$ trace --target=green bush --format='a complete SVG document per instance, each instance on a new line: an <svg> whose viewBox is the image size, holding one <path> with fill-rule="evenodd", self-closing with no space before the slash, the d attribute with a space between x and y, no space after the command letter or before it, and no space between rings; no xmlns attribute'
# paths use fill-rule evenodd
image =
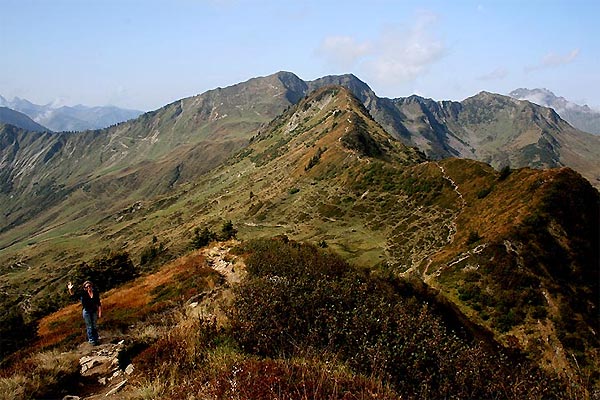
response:
<svg viewBox="0 0 600 400"><path fill-rule="evenodd" d="M36 333L36 327L34 322L26 323L21 312L16 305L7 309L3 307L3 314L0 318L0 361L6 356L27 344L30 340L34 338Z"/></svg>
<svg viewBox="0 0 600 400"><path fill-rule="evenodd" d="M199 249L207 245L212 241L216 240L217 237L216 234L206 227L201 230L197 226L194 231L194 235L191 241L191 245L193 249Z"/></svg>
<svg viewBox="0 0 600 400"><path fill-rule="evenodd" d="M163 259L166 251L164 244L162 242L158 242L158 237L154 236L151 244L143 249L140 255L140 265L143 267L151 264L156 263Z"/></svg>
<svg viewBox="0 0 600 400"><path fill-rule="evenodd" d="M307 171L319 163L321 156L326 149L321 149L323 148L319 147L316 152L314 156L309 160L309 162L305 168L305 171Z"/></svg>
<svg viewBox="0 0 600 400"><path fill-rule="evenodd" d="M490 192L491 194L492 188L483 188L485 189L481 189L477 194L477 198L480 199L482 199L486 197Z"/></svg>
<svg viewBox="0 0 600 400"><path fill-rule="evenodd" d="M517 398L561 397L553 390L560 390L554 382L520 356L498 353L470 339L463 327L447 322L453 319L443 314L432 300L421 296L411 285L390 276L378 277L365 270L354 268L335 255L312 246L281 238L277 240L256 240L245 245L239 252L248 253L246 261L249 278L238 288L234 304L229 312L232 325L232 333L242 349L253 354L266 357L289 357L309 351L325 351L336 354L356 372L381 379L409 398Z"/></svg>
<svg viewBox="0 0 600 400"><path fill-rule="evenodd" d="M509 165L505 166L501 169L499 174L498 181L502 181L506 179L512 172Z"/></svg>
<svg viewBox="0 0 600 400"><path fill-rule="evenodd" d="M238 231L237 230L234 226L231 220L229 220L223 224L220 232L219 239L225 241L236 237Z"/></svg>
<svg viewBox="0 0 600 400"><path fill-rule="evenodd" d="M464 286L458 289L459 297L460 300L465 301L473 300L475 302L479 302L481 294L481 290L477 284L473 283L466 283Z"/></svg>
<svg viewBox="0 0 600 400"><path fill-rule="evenodd" d="M138 276L138 272L130 258L128 252L114 252L107 255L96 258L89 263L83 262L76 267L74 275L71 280L74 282L82 282L89 280L93 282L99 290L106 291L132 280Z"/></svg>
<svg viewBox="0 0 600 400"><path fill-rule="evenodd" d="M524 317L521 313L517 312L515 308L511 308L508 312L503 312L498 314L494 320L494 324L500 332L507 332L514 326L519 324L523 322Z"/></svg>
<svg viewBox="0 0 600 400"><path fill-rule="evenodd" d="M470 245L476 243L482 239L478 232L476 231L471 231L467 239L467 245Z"/></svg>

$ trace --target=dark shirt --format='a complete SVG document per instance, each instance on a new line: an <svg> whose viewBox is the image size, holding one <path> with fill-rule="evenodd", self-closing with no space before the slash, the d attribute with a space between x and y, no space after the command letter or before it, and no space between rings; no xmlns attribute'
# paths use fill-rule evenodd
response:
<svg viewBox="0 0 600 400"><path fill-rule="evenodd" d="M99 293L96 288L93 288L93 297L90 297L87 290L80 290L79 292L75 293L73 297L80 299L84 310L85 310L89 313L94 313L98 312L98 309L101 305Z"/></svg>

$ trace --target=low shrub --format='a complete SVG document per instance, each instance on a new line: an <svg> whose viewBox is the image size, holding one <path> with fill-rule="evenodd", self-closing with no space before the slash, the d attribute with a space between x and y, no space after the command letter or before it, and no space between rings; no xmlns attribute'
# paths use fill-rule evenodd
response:
<svg viewBox="0 0 600 400"><path fill-rule="evenodd" d="M492 189L491 187L487 188L484 188L477 192L477 197L478 199L482 199L488 196L489 193L491 193Z"/></svg>
<svg viewBox="0 0 600 400"><path fill-rule="evenodd" d="M351 398L374 399L395 399L399 397L394 391L374 378L355 374L331 354L313 353L290 359L266 359L241 352L231 339L227 330L218 327L213 320L183 317L167 336L159 339L133 359L143 377L132 392L131 398L166 398L263 399L267 398L280 399L308 398L321 399L347 399Z"/></svg>
<svg viewBox="0 0 600 400"><path fill-rule="evenodd" d="M481 240L481 237L477 231L470 231L466 243L467 245L471 245Z"/></svg>
<svg viewBox="0 0 600 400"><path fill-rule="evenodd" d="M238 231L237 230L234 226L231 220L229 220L222 224L220 233L218 236L220 240L225 241L232 239L236 237Z"/></svg>
<svg viewBox="0 0 600 400"><path fill-rule="evenodd" d="M497 352L450 329L434 304L421 297L406 283L391 277L378 277L349 265L334 254L320 250L316 247L281 238L276 240L254 240L240 251L248 253L246 260L249 277L239 288L230 315L233 335L243 350L261 357L289 357L308 351L325 351L335 354L355 372L380 379L408 397L423 398L525 398L560 397L561 386L538 370L521 356Z"/></svg>
<svg viewBox="0 0 600 400"><path fill-rule="evenodd" d="M209 392L213 398L222 399L240 398L245 399L326 399L330 400L357 399L377 399L388 400L400 398L399 394L375 379L354 374L346 368L334 361L330 361L314 358L297 358L289 360L279 359L262 359L255 357L249 357L233 363L230 368L220 371L209 384Z"/></svg>
<svg viewBox="0 0 600 400"><path fill-rule="evenodd" d="M200 228L196 227L190 244L193 249L198 249L203 247L207 245L211 242L216 240L225 241L236 237L238 231L234 226L231 220L227 220L229 221L224 222L219 232L217 234L205 226L202 230Z"/></svg>
<svg viewBox="0 0 600 400"><path fill-rule="evenodd" d="M10 305L3 309L3 315L0 316L0 361L6 356L24 346L34 338L36 330L34 322L26 322L23 317L21 310L15 305Z"/></svg>
<svg viewBox="0 0 600 400"><path fill-rule="evenodd" d="M128 252L112 252L106 255L96 258L89 263L83 262L77 266L71 280L74 282L82 282L89 280L93 282L99 290L104 292L130 281L139 275L137 270L130 258Z"/></svg>
<svg viewBox="0 0 600 400"><path fill-rule="evenodd" d="M309 170L313 167L318 164L323 153L326 149L327 148L323 149L319 147L316 152L314 156L310 159L308 164L305 167L305 171Z"/></svg>
<svg viewBox="0 0 600 400"><path fill-rule="evenodd" d="M512 172L510 166L507 165L502 168L501 169L498 177L498 181L502 181L506 179L511 173Z"/></svg>
<svg viewBox="0 0 600 400"><path fill-rule="evenodd" d="M217 239L217 235L205 226L202 230L196 226L193 237L191 241L191 247L194 249L199 249L209 244L212 241Z"/></svg>
<svg viewBox="0 0 600 400"><path fill-rule="evenodd" d="M168 257L166 249L163 243L158 241L158 239L154 236L151 244L143 249L140 255L140 266L146 268L150 265L154 264L158 264L164 262Z"/></svg>

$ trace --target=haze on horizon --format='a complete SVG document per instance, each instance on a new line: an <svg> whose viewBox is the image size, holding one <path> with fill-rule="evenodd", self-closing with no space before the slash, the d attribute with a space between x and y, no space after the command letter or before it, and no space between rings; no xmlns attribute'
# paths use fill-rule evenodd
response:
<svg viewBox="0 0 600 400"><path fill-rule="evenodd" d="M599 29L595 20L600 13L600 2L580 0L572 1L426 1L417 3L385 0L339 2L330 0L293 2L238 0L189 0L159 1L112 0L83 2L76 0L0 0L0 49L4 57L0 67L0 94L8 99L17 96L39 104L55 103L71 105L114 105L125 108L152 110L178 99L283 70L292 72L306 80L334 74L352 73L371 86L379 96L402 97L415 94L440 100L461 100L483 90L505 94L518 87L545 88L574 102L600 108Z"/></svg>

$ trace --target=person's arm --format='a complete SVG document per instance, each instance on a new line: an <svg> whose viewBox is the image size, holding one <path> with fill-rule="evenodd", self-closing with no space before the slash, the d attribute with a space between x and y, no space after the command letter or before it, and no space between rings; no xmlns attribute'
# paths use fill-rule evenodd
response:
<svg viewBox="0 0 600 400"><path fill-rule="evenodd" d="M72 282L70 280L67 285L67 287L68 293L72 301L81 301L81 291L79 290L74 290L74 286Z"/></svg>

